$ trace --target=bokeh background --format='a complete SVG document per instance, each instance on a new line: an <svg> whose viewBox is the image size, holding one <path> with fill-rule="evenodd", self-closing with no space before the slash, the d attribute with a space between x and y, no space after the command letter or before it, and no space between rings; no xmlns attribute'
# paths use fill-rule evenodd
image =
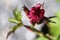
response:
<svg viewBox="0 0 60 40"><path fill-rule="evenodd" d="M0 0L0 40L5 40L6 39L6 36L9 30L10 31L10 29L13 27L13 25L15 25L15 24L11 23L8 21L8 18L13 18L13 12L12 12L15 9L15 7L17 7L17 5L19 10L22 11L21 15L22 14L23 17L22 19L24 24L26 24L26 25L30 25L29 19L26 16L23 10L22 6L23 7L23 5L26 5L30 9L32 6L36 5L37 3L43 3L44 2L45 15L46 17L49 17L49 16L54 16L56 11L60 10L60 3L56 2L56 0ZM28 30L25 27L20 28L18 30L16 30L16 32L14 34L12 34L9 36L8 40L33 40L35 38L36 34ZM39 26L39 25L42 25L42 24L40 24L38 25L36 24L35 28L39 30L41 29L41 26ZM37 26L38 26L38 27Z"/></svg>

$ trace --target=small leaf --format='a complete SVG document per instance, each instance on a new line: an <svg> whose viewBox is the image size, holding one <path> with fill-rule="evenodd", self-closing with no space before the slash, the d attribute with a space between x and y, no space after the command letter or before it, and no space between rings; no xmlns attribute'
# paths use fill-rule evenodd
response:
<svg viewBox="0 0 60 40"><path fill-rule="evenodd" d="M21 22L16 20L17 19L9 18L9 21L13 23L16 23L17 24Z"/></svg>
<svg viewBox="0 0 60 40"><path fill-rule="evenodd" d="M15 10L13 12L14 16L16 20L21 21L22 15L21 17L21 12L17 9L19 8L15 8Z"/></svg>
<svg viewBox="0 0 60 40"><path fill-rule="evenodd" d="M15 8L14 12L13 10L14 18L9 18L9 21L17 24L17 25L14 26L12 30L8 32L6 40L7 40L8 37L13 33L20 27L23 25L22 21L21 17L22 18L20 10L19 12L17 8Z"/></svg>

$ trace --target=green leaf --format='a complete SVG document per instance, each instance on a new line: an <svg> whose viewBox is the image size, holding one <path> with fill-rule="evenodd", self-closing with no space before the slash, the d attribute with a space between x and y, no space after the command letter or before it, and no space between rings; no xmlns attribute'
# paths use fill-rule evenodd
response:
<svg viewBox="0 0 60 40"><path fill-rule="evenodd" d="M9 21L13 23L16 23L17 24L21 22L16 20L17 19L9 18Z"/></svg>
<svg viewBox="0 0 60 40"><path fill-rule="evenodd" d="M15 8L15 10L13 12L14 16L16 20L21 21L22 15L21 17L21 12L17 9L19 8Z"/></svg>
<svg viewBox="0 0 60 40"><path fill-rule="evenodd" d="M20 10L19 12L17 8L15 8L14 12L13 10L14 18L9 18L9 21L17 24L17 25L14 26L12 30L8 32L6 40L7 40L7 39L9 36L10 35L16 31L19 27L23 26L22 19L20 18L22 18Z"/></svg>
<svg viewBox="0 0 60 40"><path fill-rule="evenodd" d="M9 18L9 21L14 23L18 23L16 24L21 23L22 23L22 17L21 13L18 9L17 6L14 11L13 9L13 12L14 18Z"/></svg>

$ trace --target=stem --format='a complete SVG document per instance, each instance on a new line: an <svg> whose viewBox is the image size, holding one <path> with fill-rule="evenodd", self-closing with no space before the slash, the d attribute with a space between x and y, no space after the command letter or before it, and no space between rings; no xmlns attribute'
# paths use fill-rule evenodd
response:
<svg viewBox="0 0 60 40"><path fill-rule="evenodd" d="M30 26L24 25L24 27L33 32L40 36L44 34L43 33Z"/></svg>

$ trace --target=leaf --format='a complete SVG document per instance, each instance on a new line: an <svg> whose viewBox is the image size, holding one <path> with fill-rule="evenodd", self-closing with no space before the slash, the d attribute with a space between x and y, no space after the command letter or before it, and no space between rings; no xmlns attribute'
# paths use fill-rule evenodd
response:
<svg viewBox="0 0 60 40"><path fill-rule="evenodd" d="M8 37L13 33L20 27L23 25L22 21L21 17L22 18L21 12L17 10L19 9L15 8L14 12L13 10L14 18L9 18L9 21L17 24L17 25L14 26L12 30L8 32L6 39L7 40Z"/></svg>
<svg viewBox="0 0 60 40"><path fill-rule="evenodd" d="M13 23L16 23L17 24L21 22L16 20L17 19L9 18L9 21Z"/></svg>
<svg viewBox="0 0 60 40"><path fill-rule="evenodd" d="M20 10L19 12L18 8L14 8L16 9L13 11L14 16L16 20L21 21L22 16Z"/></svg>

